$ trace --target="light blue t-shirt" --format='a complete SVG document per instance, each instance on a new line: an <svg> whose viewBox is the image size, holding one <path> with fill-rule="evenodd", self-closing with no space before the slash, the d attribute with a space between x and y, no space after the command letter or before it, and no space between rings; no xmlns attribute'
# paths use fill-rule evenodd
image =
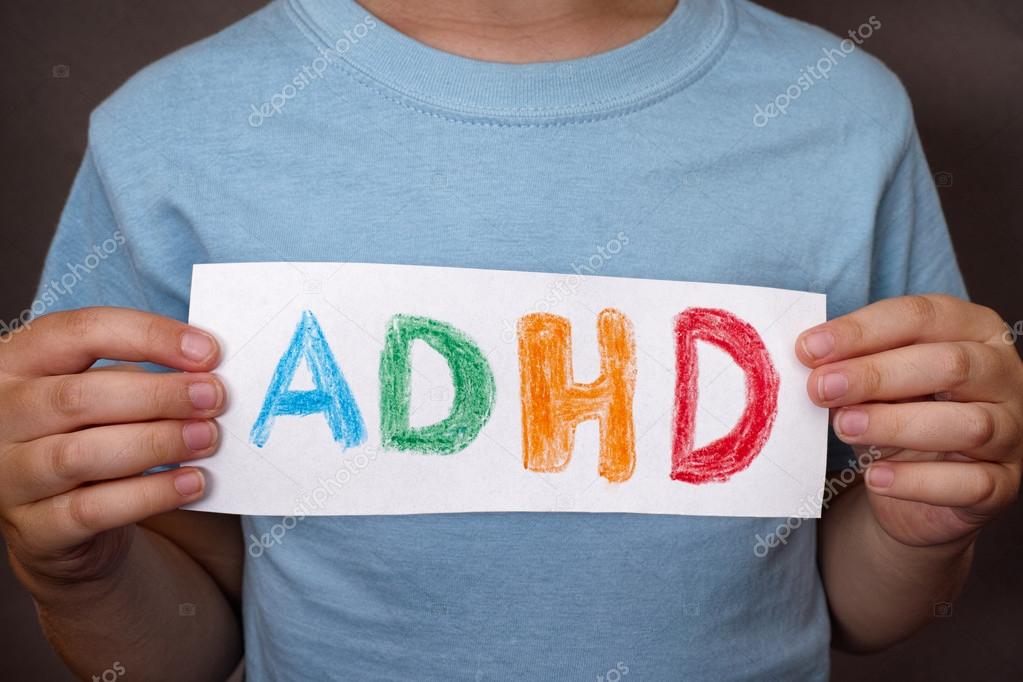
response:
<svg viewBox="0 0 1023 682"><path fill-rule="evenodd" d="M86 154L48 260L36 312L98 304L132 306L186 319L192 263L321 260L439 265L735 283L827 292L829 316L839 315L883 297L930 290L966 295L906 96L896 77L861 49L880 22L847 41L741 0L684 0L662 27L626 47L575 61L512 65L473 61L433 50L394 31L350 0L278 0L245 20L140 72L93 113ZM244 610L247 667L250 680L826 680L830 621L816 563L815 523L804 522L779 546L759 557L755 546L785 520L576 513L304 518L276 544L246 556ZM246 546L280 522L280 518L244 518ZM848 453L834 447L832 468L842 467Z"/></svg>

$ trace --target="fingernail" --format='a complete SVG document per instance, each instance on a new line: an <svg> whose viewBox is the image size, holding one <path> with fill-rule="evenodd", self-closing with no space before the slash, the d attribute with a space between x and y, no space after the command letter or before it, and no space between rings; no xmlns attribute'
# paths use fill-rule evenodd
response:
<svg viewBox="0 0 1023 682"><path fill-rule="evenodd" d="M189 470L179 474L174 479L174 487L180 495L187 497L191 496L201 491L203 487L203 477L197 470Z"/></svg>
<svg viewBox="0 0 1023 682"><path fill-rule="evenodd" d="M198 382L189 385L188 390L189 399L195 408L201 410L207 410L216 408L219 404L220 400L220 393L216 386L212 383L204 382Z"/></svg>
<svg viewBox="0 0 1023 682"><path fill-rule="evenodd" d="M839 414L836 420L837 429L840 435L853 436L858 436L864 434L867 430L869 418L867 412L860 410L842 410Z"/></svg>
<svg viewBox="0 0 1023 682"><path fill-rule="evenodd" d="M215 440L216 434L215 429L211 423L204 421L197 421L185 424L182 429L182 436L186 446L192 450L199 451L207 448L211 446Z"/></svg>
<svg viewBox="0 0 1023 682"><path fill-rule="evenodd" d="M182 334L180 346L182 354L193 361L200 362L205 360L211 356L215 350L216 345L213 339L208 335L201 332L189 330Z"/></svg>
<svg viewBox="0 0 1023 682"><path fill-rule="evenodd" d="M821 400L825 401L829 401L837 399L843 396L847 392L849 385L848 379L845 375L837 373L829 373L821 376L818 381L818 395Z"/></svg>
<svg viewBox="0 0 1023 682"><path fill-rule="evenodd" d="M894 478L894 470L890 466L875 464L869 467L867 471L867 478L868 484L872 487L882 489L890 487Z"/></svg>
<svg viewBox="0 0 1023 682"><path fill-rule="evenodd" d="M834 351L835 345L835 339L833 334L829 331L820 331L807 335L803 340L803 347L805 352L814 359L819 359L828 356Z"/></svg>

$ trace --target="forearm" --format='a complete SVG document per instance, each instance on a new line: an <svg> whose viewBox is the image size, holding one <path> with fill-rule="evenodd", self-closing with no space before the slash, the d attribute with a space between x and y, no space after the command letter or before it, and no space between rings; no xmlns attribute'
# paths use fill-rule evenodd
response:
<svg viewBox="0 0 1023 682"><path fill-rule="evenodd" d="M972 561L974 535L946 545L927 547L914 547L897 542L880 526L871 510L864 485L858 484L839 497L824 514L821 524L820 547L821 570L832 616L834 644L839 648L859 652L879 649L895 643L912 634L932 618L936 604L953 600L964 586Z"/></svg>
<svg viewBox="0 0 1023 682"><path fill-rule="evenodd" d="M14 567L35 598L41 624L53 646L74 672L88 680L119 662L127 674L144 679L224 680L240 659L242 650L241 630L235 612L219 587L197 563L166 538L137 526L127 558L112 574L87 582L59 585L30 575L14 561Z"/></svg>

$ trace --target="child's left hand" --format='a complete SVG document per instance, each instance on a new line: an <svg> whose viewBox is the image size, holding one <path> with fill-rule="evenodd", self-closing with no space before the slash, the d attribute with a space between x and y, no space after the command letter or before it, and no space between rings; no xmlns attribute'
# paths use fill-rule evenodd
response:
<svg viewBox="0 0 1023 682"><path fill-rule="evenodd" d="M859 451L873 445L881 449L882 457L869 466L866 476L868 497L878 523L894 539L909 546L929 546L971 540L984 524L1015 501L1020 485L1023 450L1023 363L1006 334L1006 325L993 310L948 296L930 295L894 298L878 302L804 332L797 341L796 352L802 363L813 369L806 387L812 401L831 410L836 435Z"/></svg>

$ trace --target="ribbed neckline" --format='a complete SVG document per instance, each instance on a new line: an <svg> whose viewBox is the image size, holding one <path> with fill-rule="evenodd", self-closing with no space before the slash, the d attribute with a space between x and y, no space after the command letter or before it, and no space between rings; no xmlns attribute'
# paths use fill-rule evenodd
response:
<svg viewBox="0 0 1023 682"><path fill-rule="evenodd" d="M284 0L293 15L324 48L333 50L354 77L409 107L438 115L516 125L554 124L573 121L601 119L641 108L675 93L701 76L727 45L735 26L734 0L680 0L673 12L659 27L639 39L614 50L574 60L520 64L497 63L471 59L434 49L392 28L352 0Z"/></svg>

